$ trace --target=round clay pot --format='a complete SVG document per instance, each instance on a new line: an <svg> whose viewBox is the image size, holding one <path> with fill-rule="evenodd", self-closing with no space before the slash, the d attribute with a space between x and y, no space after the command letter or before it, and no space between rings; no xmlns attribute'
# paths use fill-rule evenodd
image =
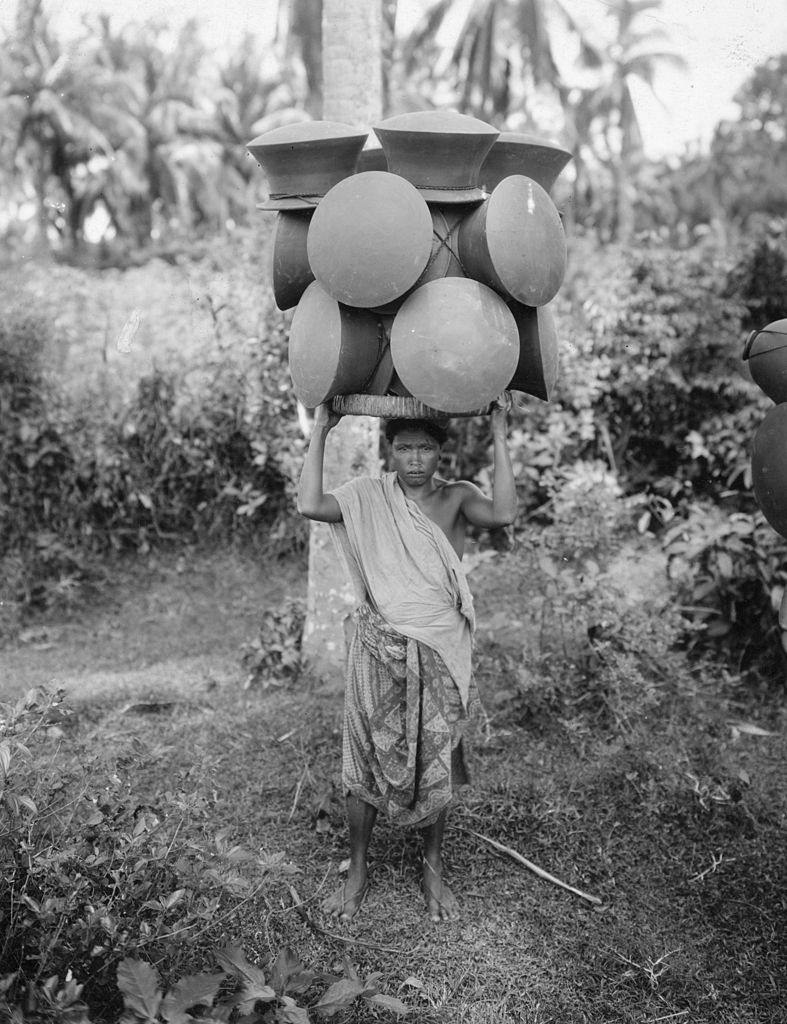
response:
<svg viewBox="0 0 787 1024"><path fill-rule="evenodd" d="M772 528L783 537L787 538L787 448L787 403L782 403L769 410L754 436L751 464L753 491L761 511Z"/></svg>
<svg viewBox="0 0 787 1024"><path fill-rule="evenodd" d="M497 294L479 282L464 278L448 277L423 284L408 297L396 315L391 331L391 351L397 376L409 393L428 406L445 413L460 414L486 406L506 388L516 368L519 352L517 326L512 312Z"/></svg>
<svg viewBox="0 0 787 1024"><path fill-rule="evenodd" d="M764 393L776 403L787 402L787 318L770 323L765 327L750 334L743 355L744 360L748 360L749 369L752 377Z"/></svg>
<svg viewBox="0 0 787 1024"><path fill-rule="evenodd" d="M289 346L289 367L296 396L308 408L313 408L339 394L361 392L371 377L383 351L384 335L377 317L368 311L343 306L326 293L316 281L307 287L296 308L290 329Z"/></svg>
<svg viewBox="0 0 787 1024"><path fill-rule="evenodd" d="M504 178L484 203L464 218L459 229L459 254L462 264L469 275L493 288L505 297L530 306L542 306L554 298L563 281L567 257L565 236L557 209L547 193L538 183L527 177L515 175Z"/></svg>
<svg viewBox="0 0 787 1024"><path fill-rule="evenodd" d="M277 307L281 310L286 310L295 306L310 283L316 279L309 265L307 254L307 238L311 212L282 212L277 215L273 246L272 273L274 296Z"/></svg>
<svg viewBox="0 0 787 1024"><path fill-rule="evenodd" d="M546 401L550 400L558 375L558 342L554 317L549 306L534 308L511 302L509 306L516 322L519 336L519 360L513 377L508 385L508 389L522 392Z"/></svg>
<svg viewBox="0 0 787 1024"><path fill-rule="evenodd" d="M335 300L358 308L383 307L399 298L412 288L426 267L432 248L432 219L428 206L415 187L397 175L381 171L367 171L356 174L340 182L325 195L311 220L307 242L308 259L316 279Z"/></svg>
<svg viewBox="0 0 787 1024"><path fill-rule="evenodd" d="M422 284L448 276L465 277L458 256L458 246L457 229L463 215L461 208L434 204L429 205L433 228L431 250L426 266L413 287L393 302L379 308L375 311L385 315L392 315L398 310L409 294Z"/></svg>

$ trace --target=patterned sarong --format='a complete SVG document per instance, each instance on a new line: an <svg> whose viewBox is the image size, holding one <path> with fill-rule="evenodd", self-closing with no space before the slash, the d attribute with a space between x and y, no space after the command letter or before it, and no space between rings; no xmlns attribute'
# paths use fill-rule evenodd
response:
<svg viewBox="0 0 787 1024"><path fill-rule="evenodd" d="M396 825L424 827L433 823L453 799L455 787L468 782L462 747L462 738L467 717L479 704L473 680L466 710L456 685L439 654L426 644L396 632L366 603L356 611L356 630L349 650L343 738L343 789L385 812Z"/></svg>

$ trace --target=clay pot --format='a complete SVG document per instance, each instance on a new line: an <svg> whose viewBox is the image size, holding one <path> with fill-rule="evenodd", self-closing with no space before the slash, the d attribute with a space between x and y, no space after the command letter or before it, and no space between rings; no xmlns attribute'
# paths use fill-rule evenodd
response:
<svg viewBox="0 0 787 1024"><path fill-rule="evenodd" d="M362 391L373 373L384 348L384 337L377 318L367 311L342 306L327 294L316 281L307 287L296 308L290 329L289 346L289 367L296 396L308 408L313 408L336 395Z"/></svg>
<svg viewBox="0 0 787 1024"><path fill-rule="evenodd" d="M397 377L411 395L432 408L443 412L457 414L484 407L505 389L516 368L519 352L517 327L513 314L497 294L479 282L464 278L448 277L422 285L408 297L396 315L391 331L391 350Z"/></svg>
<svg viewBox="0 0 787 1024"><path fill-rule="evenodd" d="M558 350L557 333L553 314L548 306L534 308L511 302L509 306L516 321L519 337L519 358L515 372L508 385L508 389L522 392L546 401L550 401L558 375Z"/></svg>
<svg viewBox="0 0 787 1024"><path fill-rule="evenodd" d="M747 360L752 377L764 393L776 403L787 402L787 318L770 323L765 327L750 334L742 358Z"/></svg>
<svg viewBox="0 0 787 1024"><path fill-rule="evenodd" d="M388 171L388 166L384 151L379 147L364 148L360 154L356 163L356 173L360 173L373 170L380 171Z"/></svg>
<svg viewBox="0 0 787 1024"><path fill-rule="evenodd" d="M430 110L402 114L387 119L373 128L387 157L388 170L404 177L420 190L426 201L451 204L480 202L484 197L478 181L482 163L499 133L497 129L478 119L446 110Z"/></svg>
<svg viewBox="0 0 787 1024"><path fill-rule="evenodd" d="M787 402L776 406L769 411L755 433L751 464L753 491L760 509L771 527L783 537L787 538L787 459L785 455L787 448Z"/></svg>
<svg viewBox="0 0 787 1024"><path fill-rule="evenodd" d="M369 171L356 174L340 182L326 194L312 217L307 240L308 259L314 275L328 294L338 301L356 307L383 307L404 295L417 281L427 265L432 247L432 219L428 206L415 187L397 175L379 171Z"/></svg>
<svg viewBox="0 0 787 1024"><path fill-rule="evenodd" d="M535 181L546 191L550 190L560 173L572 157L571 153L548 139L527 133L503 132L492 146L482 166L479 178L480 186L489 194L505 178L512 175L523 175Z"/></svg>
<svg viewBox="0 0 787 1024"><path fill-rule="evenodd" d="M555 296L563 280L567 257L565 236L557 209L548 194L538 183L527 177L516 175L504 178L484 203L465 217L459 228L459 256L467 273L507 297L529 306L543 306Z"/></svg>
<svg viewBox="0 0 787 1024"><path fill-rule="evenodd" d="M310 283L316 279L308 263L307 250L307 238L311 211L283 212L278 213L273 244L272 273L274 296L277 307L281 310L286 310L295 306Z"/></svg>
<svg viewBox="0 0 787 1024"><path fill-rule="evenodd" d="M432 238L431 251L425 268L411 289L393 302L379 308L375 311L385 315L395 314L410 293L423 284L448 276L465 277L458 256L458 225L463 215L461 207L440 206L432 203L429 207L432 219Z"/></svg>
<svg viewBox="0 0 787 1024"><path fill-rule="evenodd" d="M268 182L269 198L257 208L265 210L313 209L325 194L339 181L354 173L357 160L368 134L341 123L326 121L312 121L283 126L258 136L247 145L247 149L262 167Z"/></svg>

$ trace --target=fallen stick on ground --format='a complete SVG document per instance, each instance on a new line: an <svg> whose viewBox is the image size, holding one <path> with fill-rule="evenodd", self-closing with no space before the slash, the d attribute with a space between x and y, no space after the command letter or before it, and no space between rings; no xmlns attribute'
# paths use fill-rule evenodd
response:
<svg viewBox="0 0 787 1024"><path fill-rule="evenodd" d="M400 948L386 946L347 936L343 936L327 930L320 925L309 915L305 909L304 903L294 886L287 884L291 896L293 900L293 908L306 925L318 934L344 944L360 946L373 950L398 954L411 955L417 947L409 950L404 950Z"/></svg>
<svg viewBox="0 0 787 1024"><path fill-rule="evenodd" d="M514 849L476 831L458 826L449 826L449 829L466 833L472 835L488 844L495 849L509 856L540 877L582 898L595 905L602 905L602 900L568 884L544 870Z"/></svg>

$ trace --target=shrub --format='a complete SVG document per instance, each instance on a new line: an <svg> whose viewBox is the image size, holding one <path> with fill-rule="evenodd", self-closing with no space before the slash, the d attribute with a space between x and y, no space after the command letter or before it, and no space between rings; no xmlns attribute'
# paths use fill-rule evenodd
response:
<svg viewBox="0 0 787 1024"><path fill-rule="evenodd" d="M230 253L216 247L208 265L193 273L202 301L211 309L212 339L188 367L154 368L140 378L127 397L102 391L97 383L65 388L44 372L44 354L55 346L53 319L27 313L22 302L11 308L0 330L0 566L3 578L0 629L10 633L19 619L14 610L71 600L85 582L98 576L100 559L113 551L147 551L157 544L244 541L277 555L304 546L307 534L301 519L293 516L295 487L304 445L288 380L283 318L271 308L270 294L259 286L259 257L250 238ZM215 266L232 260L238 270L230 288Z"/></svg>
<svg viewBox="0 0 787 1024"><path fill-rule="evenodd" d="M297 679L301 669L301 643L305 618L305 603L300 599L288 597L280 608L266 610L263 615L258 637L243 646L242 661L247 674L244 685L246 689L255 686L266 688L272 685L281 685L289 681Z"/></svg>
<svg viewBox="0 0 787 1024"><path fill-rule="evenodd" d="M784 541L769 526L760 513L726 512L706 503L695 503L688 516L672 525L663 536L664 549L668 557L670 574L678 587L679 608L689 626L686 637L689 649L696 653L712 651L718 656L732 657L738 671L755 669L772 678L784 678L784 659L776 613L787 585L787 552Z"/></svg>
<svg viewBox="0 0 787 1024"><path fill-rule="evenodd" d="M303 1003L306 997L318 1016L329 1017L360 999L367 1004L405 1013L404 1004L380 991L380 975L361 980L348 960L342 978L306 968L289 948L282 948L261 965L250 963L231 935L244 904L256 902L271 909L265 895L296 869L280 854L256 853L233 841L228 829L211 832L207 781L198 767L180 772L172 790L141 789L138 781L163 752L131 735L113 734L113 748L96 751L94 731L82 735L78 721L58 693L32 691L13 705L0 705L0 919L0 1018L22 1022L173 1021L199 1020L185 1011L207 1007L211 1020L253 1019L272 1024L310 1020ZM320 996L314 987L328 984Z"/></svg>

